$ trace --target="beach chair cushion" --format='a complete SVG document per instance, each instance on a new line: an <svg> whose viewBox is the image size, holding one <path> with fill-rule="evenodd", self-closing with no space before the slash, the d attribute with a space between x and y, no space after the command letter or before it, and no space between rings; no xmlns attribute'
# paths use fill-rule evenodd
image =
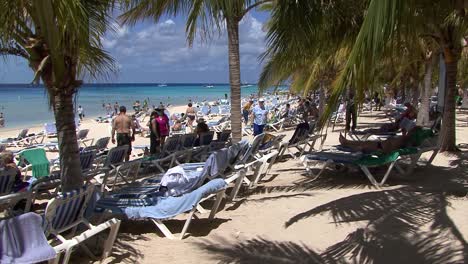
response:
<svg viewBox="0 0 468 264"><path fill-rule="evenodd" d="M45 150L41 148L35 148L37 149L32 149L24 150L24 151L20 153L20 157L24 159L30 164L32 165L32 173L33 177L38 178L46 176L48 176L50 171L50 165L49 161L46 156Z"/></svg>

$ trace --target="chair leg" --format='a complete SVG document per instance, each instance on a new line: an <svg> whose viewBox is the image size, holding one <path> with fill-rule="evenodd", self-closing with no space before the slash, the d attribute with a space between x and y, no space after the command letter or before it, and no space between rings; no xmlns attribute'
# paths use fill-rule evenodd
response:
<svg viewBox="0 0 468 264"><path fill-rule="evenodd" d="M380 187L378 183L375 179L373 175L370 172L367 167L361 165L359 166L361 169L365 174L373 185L378 189L380 189Z"/></svg>
<svg viewBox="0 0 468 264"><path fill-rule="evenodd" d="M215 216L215 215L218 211L220 205L224 196L225 192L225 190L221 191L216 194L216 199L215 203L212 208L209 216L209 220L212 220Z"/></svg>
<svg viewBox="0 0 468 264"><path fill-rule="evenodd" d="M437 149L433 151L433 153L427 163L427 165L433 164L432 163L433 161L437 155L439 151L439 149Z"/></svg>
<svg viewBox="0 0 468 264"><path fill-rule="evenodd" d="M109 257L110 254L113 246L115 242L120 226L121 222L120 220L114 218L114 219L110 220L112 221L112 224L110 228L110 232L108 237L104 245L104 250L102 255L101 260L102 261L108 257Z"/></svg>
<svg viewBox="0 0 468 264"><path fill-rule="evenodd" d="M152 220L155 224L166 237L170 239L175 239L175 237L169 230L161 220L157 219L152 219Z"/></svg>
<svg viewBox="0 0 468 264"><path fill-rule="evenodd" d="M192 209L189 214L183 228L181 233L178 239L181 240L184 238L185 234L187 231L192 219L194 214L196 210L196 207Z"/></svg>
<svg viewBox="0 0 468 264"><path fill-rule="evenodd" d="M229 201L233 201L236 197L241 185L244 180L245 176L245 169L242 169L236 173L240 174L239 175L239 176L236 180L235 186L231 192L230 196Z"/></svg>
<svg viewBox="0 0 468 264"><path fill-rule="evenodd" d="M379 185L380 186L381 186L385 183L391 172L393 168L396 163L396 161L395 161L390 164L388 169L382 180Z"/></svg>

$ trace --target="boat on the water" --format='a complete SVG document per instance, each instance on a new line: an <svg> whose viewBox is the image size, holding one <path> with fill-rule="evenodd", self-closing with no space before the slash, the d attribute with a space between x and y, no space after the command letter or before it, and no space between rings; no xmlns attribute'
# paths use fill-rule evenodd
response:
<svg viewBox="0 0 468 264"><path fill-rule="evenodd" d="M167 87L167 84L161 83L163 84L158 84L158 87Z"/></svg>
<svg viewBox="0 0 468 264"><path fill-rule="evenodd" d="M211 85L206 85L203 87L209 88L213 88L215 86Z"/></svg>

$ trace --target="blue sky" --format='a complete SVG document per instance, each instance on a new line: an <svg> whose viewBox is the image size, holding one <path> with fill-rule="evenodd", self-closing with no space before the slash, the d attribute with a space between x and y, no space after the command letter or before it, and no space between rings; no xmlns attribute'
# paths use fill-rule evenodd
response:
<svg viewBox="0 0 468 264"><path fill-rule="evenodd" d="M183 17L163 18L158 24L147 22L138 23L134 27L114 25L116 30L105 35L102 40L105 49L111 53L115 60L119 69L118 73L105 80L98 80L98 82L153 82L158 83L189 82L222 83L228 82L228 69L227 40L225 32L220 37L216 36L207 43L197 40L190 49L187 44L185 36L185 22ZM256 82L261 69L258 58L265 48L263 25L268 18L268 13L251 12L241 21L240 28L241 74L243 82ZM0 83L28 83L33 79L33 74L24 60L17 58L10 58L5 61L0 61Z"/></svg>

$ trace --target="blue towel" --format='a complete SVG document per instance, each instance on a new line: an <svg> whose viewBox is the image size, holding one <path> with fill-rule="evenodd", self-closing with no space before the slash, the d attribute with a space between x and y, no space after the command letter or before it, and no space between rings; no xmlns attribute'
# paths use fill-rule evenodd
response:
<svg viewBox="0 0 468 264"><path fill-rule="evenodd" d="M56 254L55 250L49 245L42 229L42 217L37 214L30 212L10 219L1 221L0 224L0 263L35 263L49 260L55 258Z"/></svg>
<svg viewBox="0 0 468 264"><path fill-rule="evenodd" d="M158 219L164 219L171 218L182 213L193 209L200 200L210 194L215 193L225 188L227 184L223 179L214 179L195 190L178 197L156 197L154 201L156 205L143 207L128 207L124 209L124 213L131 219L151 218Z"/></svg>

